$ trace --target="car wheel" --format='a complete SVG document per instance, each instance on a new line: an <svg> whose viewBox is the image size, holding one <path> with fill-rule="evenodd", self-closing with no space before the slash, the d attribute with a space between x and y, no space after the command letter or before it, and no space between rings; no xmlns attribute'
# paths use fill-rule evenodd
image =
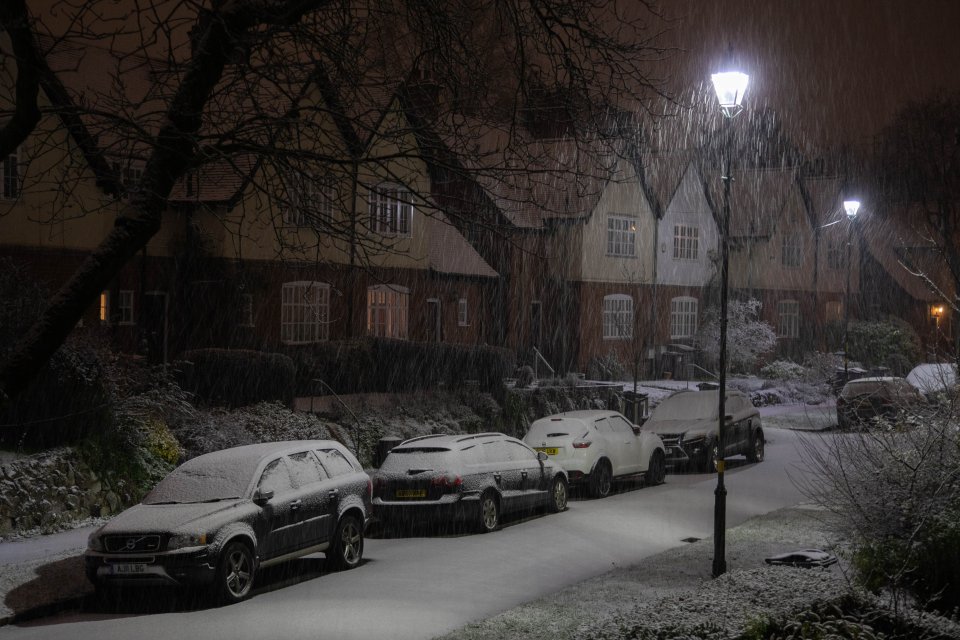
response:
<svg viewBox="0 0 960 640"><path fill-rule="evenodd" d="M763 462L765 444L763 434L761 430L757 429L751 436L749 448L746 455L748 462L755 463Z"/></svg>
<svg viewBox="0 0 960 640"><path fill-rule="evenodd" d="M479 530L483 533L493 532L498 528L500 521L500 506L497 496L491 491L487 491L481 497L480 501L478 522Z"/></svg>
<svg viewBox="0 0 960 640"><path fill-rule="evenodd" d="M351 569L356 567L361 563L364 545L363 528L359 520L355 516L347 514L343 516L338 523L334 535L331 548L327 556L327 562L331 569L338 571Z"/></svg>
<svg viewBox="0 0 960 640"><path fill-rule="evenodd" d="M666 472L665 457L662 450L656 449L651 456L645 478L646 485L658 485L663 483Z"/></svg>
<svg viewBox="0 0 960 640"><path fill-rule="evenodd" d="M700 470L703 472L711 473L716 471L718 462L720 458L719 451L719 444L715 441L708 445L701 457L700 465Z"/></svg>
<svg viewBox="0 0 960 640"><path fill-rule="evenodd" d="M566 480L561 476L557 476L554 480L551 487L550 494L549 510L554 513L563 511L567 508L568 492L568 486Z"/></svg>
<svg viewBox="0 0 960 640"><path fill-rule="evenodd" d="M254 558L249 546L241 541L234 541L227 544L220 556L217 573L217 593L220 603L229 604L239 602L249 597L255 575Z"/></svg>
<svg viewBox="0 0 960 640"><path fill-rule="evenodd" d="M590 478L590 492L593 498L606 498L610 493L612 485L612 471L609 464L605 461L601 461L597 465Z"/></svg>

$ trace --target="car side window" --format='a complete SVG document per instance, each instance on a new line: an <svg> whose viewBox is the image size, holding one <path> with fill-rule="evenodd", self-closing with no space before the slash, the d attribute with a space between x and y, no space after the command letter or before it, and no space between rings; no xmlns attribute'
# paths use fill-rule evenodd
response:
<svg viewBox="0 0 960 640"><path fill-rule="evenodd" d="M633 431L631 425L623 418L619 416L612 416L607 419L614 431L621 433L628 433L632 435Z"/></svg>
<svg viewBox="0 0 960 640"><path fill-rule="evenodd" d="M510 461L537 462L537 454L523 444L510 441L506 441L507 449Z"/></svg>
<svg viewBox="0 0 960 640"><path fill-rule="evenodd" d="M469 465L476 465L484 463L485 461L482 447L478 443L464 448L460 453L464 464Z"/></svg>
<svg viewBox="0 0 960 640"><path fill-rule="evenodd" d="M500 463L510 460L510 454L506 447L507 443L503 441L495 440L497 441L489 441L484 443L483 446L486 461L492 463Z"/></svg>
<svg viewBox="0 0 960 640"><path fill-rule="evenodd" d="M274 495L279 495L287 492L292 491L293 487L287 467L282 457L269 463L262 473L258 486L265 491L273 491Z"/></svg>
<svg viewBox="0 0 960 640"><path fill-rule="evenodd" d="M321 449L316 452L324 468L331 477L351 474L357 472L351 463L338 451L334 449Z"/></svg>
<svg viewBox="0 0 960 640"><path fill-rule="evenodd" d="M608 434L613 432L613 427L611 427L607 418L599 418L594 423L595 428L602 434Z"/></svg>
<svg viewBox="0 0 960 640"><path fill-rule="evenodd" d="M289 455L288 457L289 469L292 480L296 487L300 488L315 483L320 482L328 477L325 471L321 466L315 455L310 450Z"/></svg>

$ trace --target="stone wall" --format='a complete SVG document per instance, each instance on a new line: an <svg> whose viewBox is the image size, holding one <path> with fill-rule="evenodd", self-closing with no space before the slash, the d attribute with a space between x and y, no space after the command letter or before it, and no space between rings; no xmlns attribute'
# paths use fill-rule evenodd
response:
<svg viewBox="0 0 960 640"><path fill-rule="evenodd" d="M0 536L38 530L47 532L56 530L71 522L90 517L107 516L122 510L132 501L123 480L109 480L96 474L72 448L61 448L8 461L0 465Z"/></svg>

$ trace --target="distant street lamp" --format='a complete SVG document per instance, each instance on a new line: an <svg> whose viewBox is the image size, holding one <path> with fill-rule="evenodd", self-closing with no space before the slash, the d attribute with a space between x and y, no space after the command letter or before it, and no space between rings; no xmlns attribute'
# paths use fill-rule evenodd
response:
<svg viewBox="0 0 960 640"><path fill-rule="evenodd" d="M725 117L722 170L723 190L723 207L720 231L721 264L720 269L721 289L718 409L717 474L717 487L715 491L714 534L714 555L712 575L717 577L726 572L725 549L725 535L726 489L724 484L726 419L725 406L727 355L729 237L731 172L730 168L730 121L743 110L741 103L747 87L749 78L747 74L735 71L712 74L712 80L721 110Z"/></svg>
<svg viewBox="0 0 960 640"><path fill-rule="evenodd" d="M844 383L848 382L849 343L848 345L850 297L850 281L852 269L851 260L852 233L854 222L861 205L860 201L856 200L844 200L843 207L849 221L846 259L847 263L847 271L846 290L844 308Z"/></svg>
<svg viewBox="0 0 960 640"><path fill-rule="evenodd" d="M933 361L938 361L937 356L937 352L940 340L940 321L944 314L945 309L944 305L931 305L931 315L935 321L935 329L933 347Z"/></svg>

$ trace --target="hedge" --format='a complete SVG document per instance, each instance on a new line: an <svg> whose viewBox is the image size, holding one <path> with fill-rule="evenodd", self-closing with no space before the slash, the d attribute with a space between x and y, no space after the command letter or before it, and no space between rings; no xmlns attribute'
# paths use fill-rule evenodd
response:
<svg viewBox="0 0 960 640"><path fill-rule="evenodd" d="M296 395L327 394L326 386L314 380L320 380L338 393L385 392L401 392L439 387L458 388L468 380L476 380L483 390L492 391L501 386L503 378L511 373L514 367L514 356L509 350L486 346L472 346L437 343L420 343L398 340L375 338L366 338L358 340L326 342L309 345L285 347L283 353L293 359L297 366Z"/></svg>
<svg viewBox="0 0 960 640"><path fill-rule="evenodd" d="M281 401L289 405L293 401L296 379L296 368L293 361L285 355L250 350L207 348L184 352L180 355L178 367L180 373L178 381L182 387L210 404L234 407L253 404L263 401Z"/></svg>

